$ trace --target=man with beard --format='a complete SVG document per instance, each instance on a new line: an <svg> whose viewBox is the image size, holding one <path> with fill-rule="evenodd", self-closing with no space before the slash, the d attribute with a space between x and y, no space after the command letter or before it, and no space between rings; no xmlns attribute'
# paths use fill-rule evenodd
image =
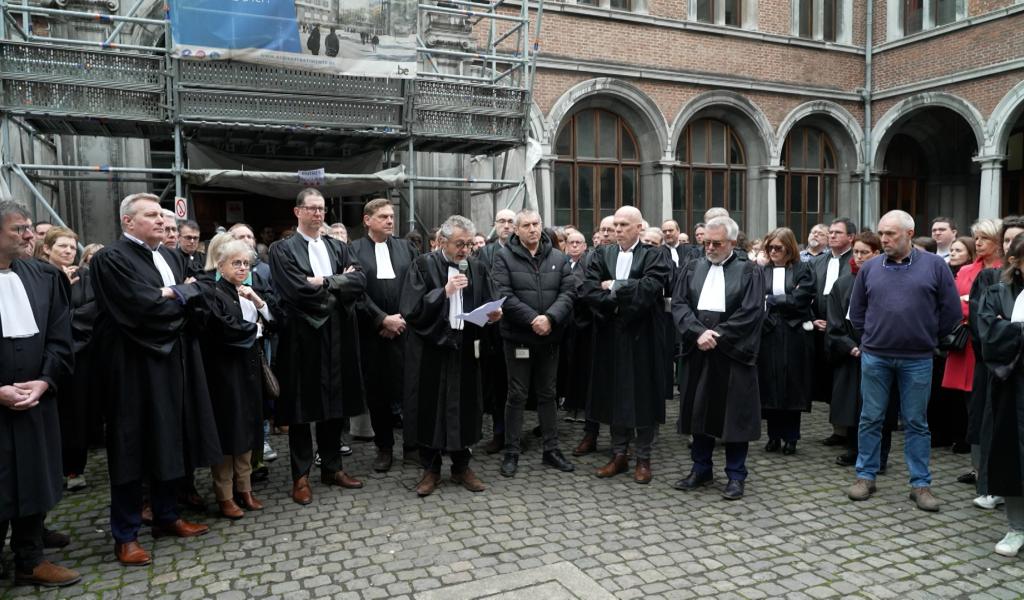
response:
<svg viewBox="0 0 1024 600"><path fill-rule="evenodd" d="M399 310L401 289L409 269L417 255L408 241L394 237L394 210L387 198L376 198L364 205L363 220L367 235L352 242L350 246L366 275L366 291L358 306L360 318L360 346L367 400L377 453L373 467L376 472L387 472L393 464L394 429L394 409L401 406L403 390L403 372L407 325Z"/></svg>

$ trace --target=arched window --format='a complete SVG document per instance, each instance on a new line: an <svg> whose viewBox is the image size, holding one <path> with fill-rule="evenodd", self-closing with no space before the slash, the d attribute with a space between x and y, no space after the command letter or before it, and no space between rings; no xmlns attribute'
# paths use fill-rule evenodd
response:
<svg viewBox="0 0 1024 600"><path fill-rule="evenodd" d="M673 218L679 222L682 231L692 234L693 226L702 220L704 212L712 206L725 207L736 222L742 225L744 221L746 164L743 146L731 126L723 122L709 119L700 119L689 124L683 131L676 148L676 160L680 164L673 169Z"/></svg>
<svg viewBox="0 0 1024 600"><path fill-rule="evenodd" d="M556 139L554 207L555 225L574 224L587 234L591 227L596 228L602 218L611 215L621 206L639 204L639 152L636 138L624 120L614 113L599 109L585 109L572 116L563 126Z"/></svg>
<svg viewBox="0 0 1024 600"><path fill-rule="evenodd" d="M778 174L776 182L777 223L793 230L798 239L802 239L815 223L830 223L835 217L838 172L834 148L827 134L815 128L807 127L796 127L788 135L783 149L782 160L783 171Z"/></svg>
<svg viewBox="0 0 1024 600"><path fill-rule="evenodd" d="M881 214L898 209L910 213L918 223L924 223L928 215L927 199L924 192L927 178L927 167L921 146L912 138L903 134L896 134L887 146L884 163L884 172L880 178L880 202Z"/></svg>

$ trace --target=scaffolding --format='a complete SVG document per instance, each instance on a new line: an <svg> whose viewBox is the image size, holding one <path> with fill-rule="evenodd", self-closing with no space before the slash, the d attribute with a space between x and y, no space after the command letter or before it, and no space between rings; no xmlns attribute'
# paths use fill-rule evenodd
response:
<svg viewBox="0 0 1024 600"><path fill-rule="evenodd" d="M170 179L160 198L186 196L186 178L195 173L185 168L186 139L224 149L273 148L278 157L317 147L319 156L338 156L354 150L381 149L389 162L393 152L404 152L408 165L398 187L411 230L416 228L416 188L467 191L473 196L514 188L513 201L524 191L526 174L520 179L427 176L415 173L418 151L497 156L526 142L543 2L537 2L532 24L527 0L516 8L497 1L438 0L416 4L417 74L413 80L329 74L233 61L193 60L173 57L170 20L136 16L141 12L165 9L163 3L138 0L122 15L40 6L24 0L19 5L0 0L0 141L3 145L2 173L8 188L13 177L25 184L58 225L65 223L34 184L41 180L153 182ZM173 163L168 169L100 165L20 164L12 160L10 138L14 126L39 134L79 135L173 140ZM39 24L88 23L90 37L41 35L35 32ZM81 0L87 7L117 10L117 1ZM368 178L372 175L335 173L344 178Z"/></svg>

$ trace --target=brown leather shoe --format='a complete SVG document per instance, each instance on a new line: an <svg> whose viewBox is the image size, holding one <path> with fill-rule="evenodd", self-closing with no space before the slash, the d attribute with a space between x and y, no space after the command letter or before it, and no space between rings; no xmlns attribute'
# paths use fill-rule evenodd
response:
<svg viewBox="0 0 1024 600"><path fill-rule="evenodd" d="M128 542L115 544L115 554L118 560L122 565L129 566L142 566L151 564L151 558L147 551L136 540Z"/></svg>
<svg viewBox="0 0 1024 600"><path fill-rule="evenodd" d="M312 491L309 484L308 475L305 475L294 481L293 485L292 496L293 501L301 505L309 505L312 501Z"/></svg>
<svg viewBox="0 0 1024 600"><path fill-rule="evenodd" d="M597 477L606 478L622 473L628 470L628 460L625 454L616 454L606 465L596 470Z"/></svg>
<svg viewBox="0 0 1024 600"><path fill-rule="evenodd" d="M385 449L378 449L376 458L373 465L374 472L387 472L391 469L394 459L393 452L391 448Z"/></svg>
<svg viewBox="0 0 1024 600"><path fill-rule="evenodd" d="M652 477L650 462L650 460L645 460L637 459L635 468L634 479L637 484L647 484L651 481Z"/></svg>
<svg viewBox="0 0 1024 600"><path fill-rule="evenodd" d="M340 470L332 474L322 472L321 479L322 483L329 485L334 485L348 489L358 489L364 487L363 482L352 477L342 470Z"/></svg>
<svg viewBox="0 0 1024 600"><path fill-rule="evenodd" d="M245 514L232 498L226 500L218 501L221 513L224 517L235 520L236 519L241 519Z"/></svg>
<svg viewBox="0 0 1024 600"><path fill-rule="evenodd" d="M467 467L466 469L459 473L452 472L451 477L451 481L455 483L460 484L466 489L472 492L481 492L486 490L486 486L475 474L472 469Z"/></svg>
<svg viewBox="0 0 1024 600"><path fill-rule="evenodd" d="M29 573L15 572L15 585L34 585L46 587L61 587L71 585L81 580L81 575L74 571L44 560L40 563Z"/></svg>
<svg viewBox="0 0 1024 600"><path fill-rule="evenodd" d="M430 470L426 470L423 475L420 481L417 485L415 489L418 496L423 497L430 495L435 491L440 479L440 474Z"/></svg>
<svg viewBox="0 0 1024 600"><path fill-rule="evenodd" d="M202 524L192 523L179 518L171 524L155 524L152 529L152 533L155 538L168 536L185 538L203 535L209 532L209 527Z"/></svg>
<svg viewBox="0 0 1024 600"><path fill-rule="evenodd" d="M583 456L592 453L597 450L596 440L596 436L590 433L586 433L578 446L574 449L573 454L575 456Z"/></svg>
<svg viewBox="0 0 1024 600"><path fill-rule="evenodd" d="M483 449L486 454L495 454L503 450L505 445L504 438L504 433L500 434L495 434L489 442L485 445Z"/></svg>
<svg viewBox="0 0 1024 600"><path fill-rule="evenodd" d="M257 511L261 510L265 507L260 501L256 499L251 492L237 492L235 496L236 503L246 510L251 511Z"/></svg>

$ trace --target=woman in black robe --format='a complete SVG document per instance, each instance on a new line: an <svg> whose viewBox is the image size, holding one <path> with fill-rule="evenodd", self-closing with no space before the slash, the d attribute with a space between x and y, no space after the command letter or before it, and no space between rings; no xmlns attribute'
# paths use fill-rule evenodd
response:
<svg viewBox="0 0 1024 600"><path fill-rule="evenodd" d="M245 515L234 499L237 498L247 510L261 510L263 505L252 496L250 476L252 471L251 452L260 440L262 417L262 377L259 345L265 323L274 321L270 305L247 284L253 257L252 249L243 241L230 239L211 251L210 258L217 266L216 276L202 279L203 292L207 310L200 339L204 363L223 457L223 461L211 468L216 498L222 515L235 520Z"/></svg>
<svg viewBox="0 0 1024 600"><path fill-rule="evenodd" d="M763 245L769 260L764 267L765 287L765 318L762 325L762 337L758 361L758 372L762 414L767 422L768 440L765 450L772 453L781 449L784 454L794 454L800 435L801 412L809 412L811 407L813 354L814 350L813 326L807 327L813 319L811 307L815 294L815 275L810 265L801 261L796 238L789 228L779 228L766 235Z"/></svg>
<svg viewBox="0 0 1024 600"><path fill-rule="evenodd" d="M1009 531L995 547L995 553L1006 556L1015 556L1024 544L1024 450L1021 444L1024 436L1024 332L1024 233L1014 239L1006 256L1006 265L1000 282L989 287L981 299L977 319L980 343L989 372L989 392L984 409L980 433L981 451L978 486L980 494L1002 496L1005 502Z"/></svg>

